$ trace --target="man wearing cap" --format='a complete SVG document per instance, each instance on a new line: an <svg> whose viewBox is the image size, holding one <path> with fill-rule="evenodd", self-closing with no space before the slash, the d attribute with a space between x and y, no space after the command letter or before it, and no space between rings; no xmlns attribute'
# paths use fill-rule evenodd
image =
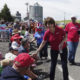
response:
<svg viewBox="0 0 80 80"><path fill-rule="evenodd" d="M28 54L29 53L29 49L30 45L29 40L27 38L23 38L21 42L21 45L18 49L18 51L21 55L21 53L25 53ZM30 75L30 77L34 79L34 78L38 78L38 76L30 70L28 70L28 75ZM32 55L31 54L31 56L32 56Z"/></svg>
<svg viewBox="0 0 80 80"><path fill-rule="evenodd" d="M1 66L4 67L12 64L12 62L16 57L18 54L18 47L14 46L12 46L11 48L10 46L9 52L5 54L5 59L1 60L0 63Z"/></svg>
<svg viewBox="0 0 80 80"><path fill-rule="evenodd" d="M29 69L31 65L32 64L33 64L35 60L28 55L30 54L22 53L20 54L14 59L14 63L13 63L12 67L9 66L5 68L4 69L1 74L1 76L0 80L25 80L23 74L24 76Z"/></svg>
<svg viewBox="0 0 80 80"><path fill-rule="evenodd" d="M10 40L10 43L9 47L13 46L14 45L18 47L20 46L22 37L18 34L16 34L12 36Z"/></svg>
<svg viewBox="0 0 80 80"><path fill-rule="evenodd" d="M5 54L5 59L7 59L14 60L15 58L18 54L18 47L14 45L12 46L10 47L12 48L10 48L8 53Z"/></svg>
<svg viewBox="0 0 80 80"><path fill-rule="evenodd" d="M80 24L76 22L76 17L74 16L71 17L72 22L71 22L66 25L65 30L67 34L67 42L69 51L68 55L68 59L71 64L75 65L75 55L78 44L79 40L79 36L80 32L79 29L80 31Z"/></svg>

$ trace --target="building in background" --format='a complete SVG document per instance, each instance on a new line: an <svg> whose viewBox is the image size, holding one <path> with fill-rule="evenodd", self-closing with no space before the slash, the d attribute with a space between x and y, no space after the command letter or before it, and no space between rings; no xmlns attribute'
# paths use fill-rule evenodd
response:
<svg viewBox="0 0 80 80"><path fill-rule="evenodd" d="M16 12L15 21L21 21L21 13L20 15L19 11Z"/></svg>
<svg viewBox="0 0 80 80"><path fill-rule="evenodd" d="M36 21L43 22L43 7L41 6L37 3L36 3L32 6L31 4L29 7L29 19L38 20Z"/></svg>

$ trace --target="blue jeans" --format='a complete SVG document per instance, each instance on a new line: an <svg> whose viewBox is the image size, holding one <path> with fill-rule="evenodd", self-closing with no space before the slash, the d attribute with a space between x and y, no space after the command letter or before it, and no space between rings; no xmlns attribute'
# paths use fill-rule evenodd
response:
<svg viewBox="0 0 80 80"><path fill-rule="evenodd" d="M67 42L68 48L68 59L70 62L74 62L75 61L75 57L76 51L78 44L78 42L73 42L69 41Z"/></svg>
<svg viewBox="0 0 80 80"><path fill-rule="evenodd" d="M60 54L62 67L63 71L63 80L69 80L68 77L68 73L67 60L67 48L65 48L61 51L64 52ZM55 76L55 71L57 62L57 58L58 58L59 51L51 50L51 62L50 75L50 80L54 80Z"/></svg>

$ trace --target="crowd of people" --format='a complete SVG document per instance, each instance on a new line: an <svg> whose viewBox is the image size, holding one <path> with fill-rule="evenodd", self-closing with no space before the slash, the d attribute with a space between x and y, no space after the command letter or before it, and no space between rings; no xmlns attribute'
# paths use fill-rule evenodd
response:
<svg viewBox="0 0 80 80"><path fill-rule="evenodd" d="M75 58L76 51L79 41L80 28L80 24L76 22L76 17L74 16L70 18L73 21L67 24L66 23L65 29L60 28L56 23L54 19L51 17L47 17L44 21L44 23L39 22L37 21L31 20L28 22L22 22L16 21L16 23L10 22L4 22L3 19L0 23L0 38L2 41L9 40L9 52L5 54L4 58L0 57L3 59L1 60L0 61L0 65L3 69L1 72L0 70L1 74L0 80L43 80L31 70L35 65L35 67L37 66L36 64L39 58L41 61L43 58L47 59L48 57L48 50L47 52L48 45L49 45L51 49L50 53L51 57L50 77L50 80L54 80L55 78L55 73L57 61L58 56L59 54L61 58L61 62L63 71L63 80L69 80L69 74L67 64L68 60L70 64L75 65L76 65ZM30 54L29 52L31 51L31 44L35 41L36 41L37 49L34 53ZM31 35L33 35L33 39L32 40Z"/></svg>

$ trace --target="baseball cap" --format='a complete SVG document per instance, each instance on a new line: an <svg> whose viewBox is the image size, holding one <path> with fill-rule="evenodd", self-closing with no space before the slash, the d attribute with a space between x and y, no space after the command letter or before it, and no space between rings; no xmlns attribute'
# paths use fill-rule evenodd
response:
<svg viewBox="0 0 80 80"><path fill-rule="evenodd" d="M17 50L18 52L18 46L14 45L11 46L13 50Z"/></svg>
<svg viewBox="0 0 80 80"><path fill-rule="evenodd" d="M42 28L39 26L37 26L37 31L42 31Z"/></svg>
<svg viewBox="0 0 80 80"><path fill-rule="evenodd" d="M35 60L27 53L22 53L18 55L14 60L14 64L18 67L28 67L32 64L33 64Z"/></svg>
<svg viewBox="0 0 80 80"><path fill-rule="evenodd" d="M16 39L21 39L22 38L19 34L15 34L14 37Z"/></svg>
<svg viewBox="0 0 80 80"><path fill-rule="evenodd" d="M18 39L22 39L22 37L18 34L16 34L12 36L10 40L13 41Z"/></svg>
<svg viewBox="0 0 80 80"><path fill-rule="evenodd" d="M19 47L17 45L13 45L9 48L10 52L12 50L16 50L17 52Z"/></svg>
<svg viewBox="0 0 80 80"><path fill-rule="evenodd" d="M72 14L71 19L75 18L76 20L76 16L74 14L73 16Z"/></svg>

